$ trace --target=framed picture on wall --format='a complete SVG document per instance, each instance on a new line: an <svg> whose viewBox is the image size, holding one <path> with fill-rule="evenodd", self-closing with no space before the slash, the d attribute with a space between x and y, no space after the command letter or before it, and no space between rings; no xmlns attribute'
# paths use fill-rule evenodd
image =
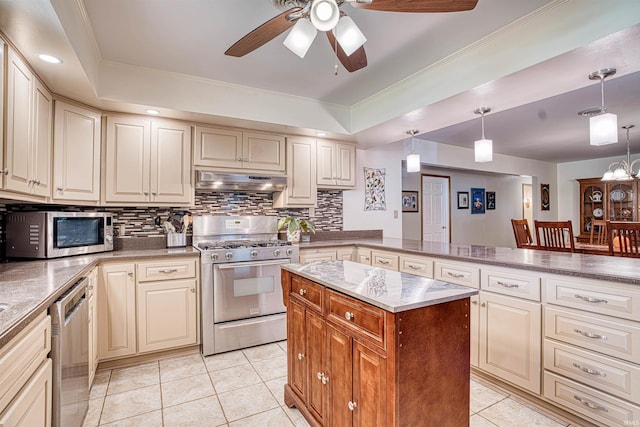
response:
<svg viewBox="0 0 640 427"><path fill-rule="evenodd" d="M402 212L418 212L418 191L402 191Z"/></svg>
<svg viewBox="0 0 640 427"><path fill-rule="evenodd" d="M485 214L485 188L471 188L471 214Z"/></svg>
<svg viewBox="0 0 640 427"><path fill-rule="evenodd" d="M544 211L549 211L550 209L550 199L549 188L549 184L540 184L541 192L541 210Z"/></svg>
<svg viewBox="0 0 640 427"><path fill-rule="evenodd" d="M487 191L486 194L486 209L489 210L495 210L496 208L496 193L492 191L492 192Z"/></svg>
<svg viewBox="0 0 640 427"><path fill-rule="evenodd" d="M457 192L458 201L457 202L457 208L460 209L468 209L469 207L469 192Z"/></svg>

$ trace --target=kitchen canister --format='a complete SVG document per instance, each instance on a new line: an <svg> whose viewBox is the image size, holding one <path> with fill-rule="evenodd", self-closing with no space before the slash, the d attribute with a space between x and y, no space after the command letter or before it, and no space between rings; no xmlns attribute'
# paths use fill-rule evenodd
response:
<svg viewBox="0 0 640 427"><path fill-rule="evenodd" d="M186 245L186 234L184 233L171 232L167 233L167 242L166 246L169 248L174 247L185 247Z"/></svg>

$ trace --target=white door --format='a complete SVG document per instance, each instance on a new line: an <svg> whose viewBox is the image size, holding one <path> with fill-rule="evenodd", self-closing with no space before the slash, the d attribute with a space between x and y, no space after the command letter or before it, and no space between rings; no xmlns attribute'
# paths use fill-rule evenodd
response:
<svg viewBox="0 0 640 427"><path fill-rule="evenodd" d="M449 178L443 177L437 177L422 175L422 228L423 236L422 240L429 241L450 242L449 223Z"/></svg>

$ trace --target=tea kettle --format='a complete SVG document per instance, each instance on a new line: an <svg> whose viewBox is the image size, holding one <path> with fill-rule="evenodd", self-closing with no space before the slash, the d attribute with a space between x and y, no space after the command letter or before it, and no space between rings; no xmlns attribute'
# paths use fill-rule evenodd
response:
<svg viewBox="0 0 640 427"><path fill-rule="evenodd" d="M598 202L602 201L602 192L597 190L595 191L593 191L591 196L589 196L590 200L594 202Z"/></svg>

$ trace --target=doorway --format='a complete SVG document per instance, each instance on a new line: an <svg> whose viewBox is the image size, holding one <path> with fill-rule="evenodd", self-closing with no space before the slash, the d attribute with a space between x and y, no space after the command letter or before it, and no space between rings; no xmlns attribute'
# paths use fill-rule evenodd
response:
<svg viewBox="0 0 640 427"><path fill-rule="evenodd" d="M422 203L422 240L428 241L445 242L450 242L450 204L449 200L450 186L449 177L422 175L421 187Z"/></svg>
<svg viewBox="0 0 640 427"><path fill-rule="evenodd" d="M522 218L528 220L529 229L533 230L532 225L533 227L533 212L532 189L532 184L522 184L522 201L523 205L522 212Z"/></svg>

